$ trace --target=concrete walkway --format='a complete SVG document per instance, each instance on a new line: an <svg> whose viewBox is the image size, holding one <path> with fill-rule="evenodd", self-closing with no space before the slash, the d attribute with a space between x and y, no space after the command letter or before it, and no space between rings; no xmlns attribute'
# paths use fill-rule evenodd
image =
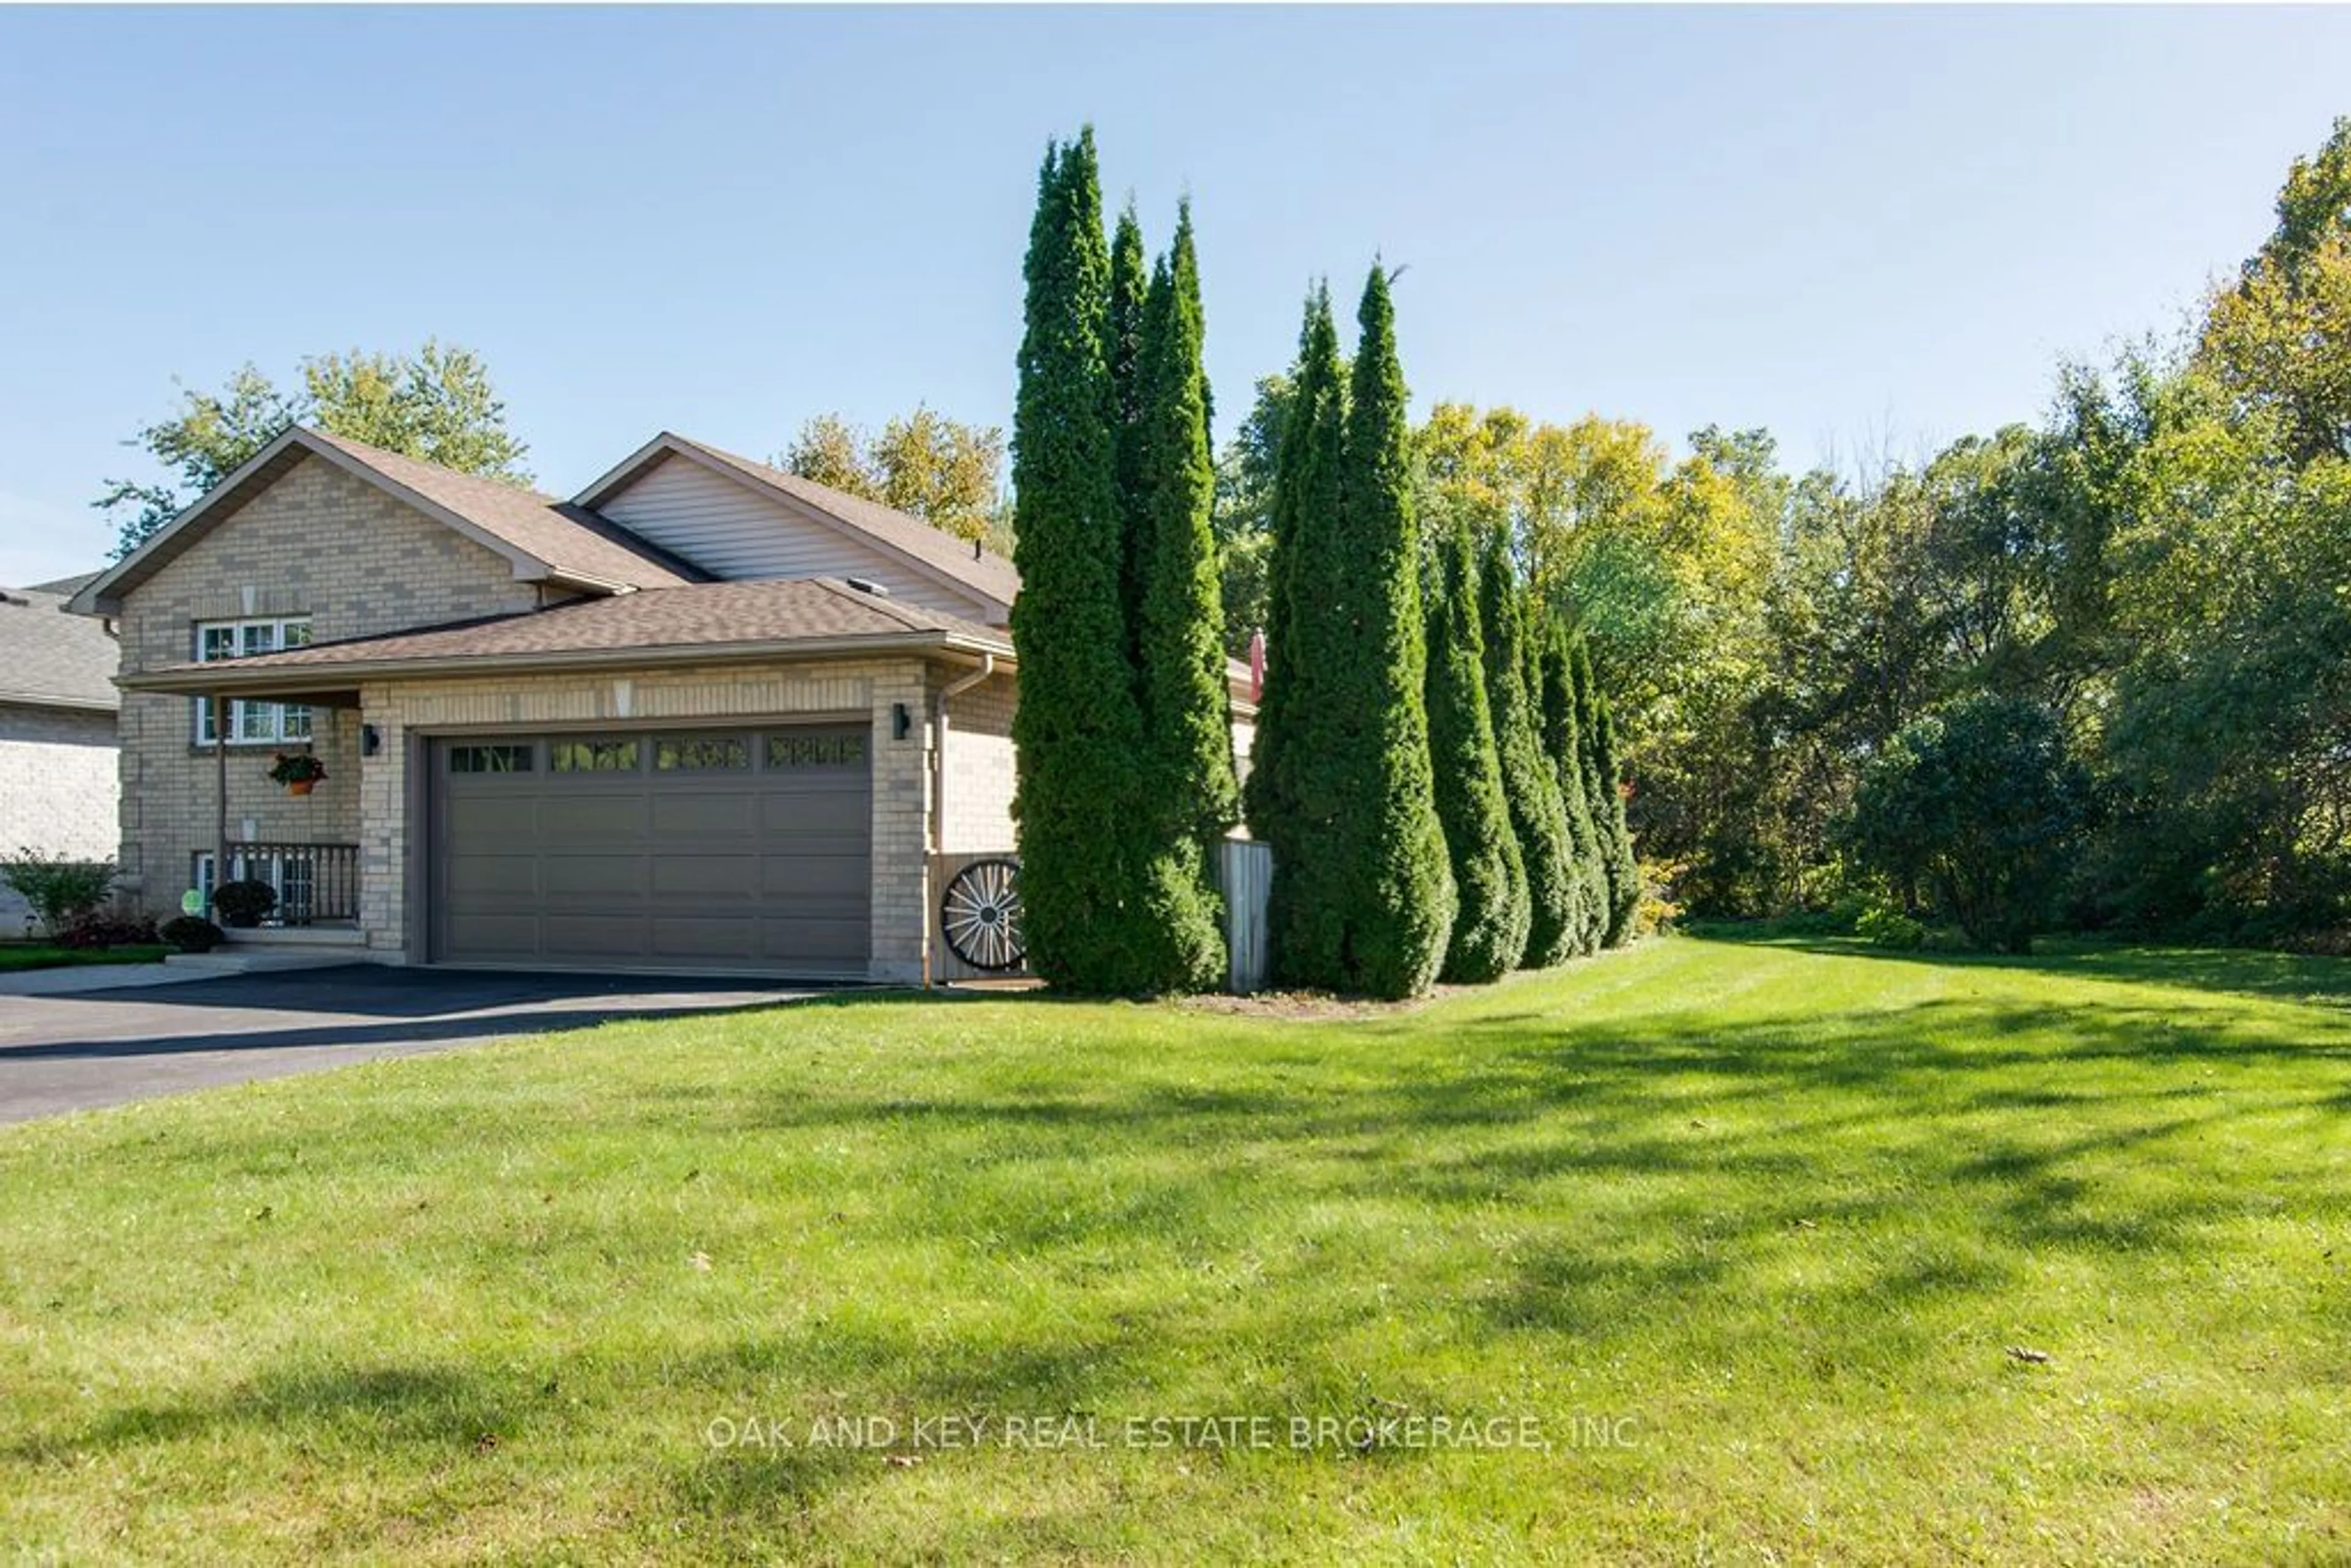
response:
<svg viewBox="0 0 2351 1568"><path fill-rule="evenodd" d="M0 974L0 996L52 996L186 982L206 977L161 962L147 963L74 965Z"/></svg>
<svg viewBox="0 0 2351 1568"><path fill-rule="evenodd" d="M192 1090L441 1050L516 1036L586 1027L616 1019L664 1017L770 1006L805 998L814 991L756 980L423 970L359 965L246 975L155 988L153 980L46 995L0 994L0 1123L19 1121ZM125 970L166 969L158 965L113 967L110 980Z"/></svg>

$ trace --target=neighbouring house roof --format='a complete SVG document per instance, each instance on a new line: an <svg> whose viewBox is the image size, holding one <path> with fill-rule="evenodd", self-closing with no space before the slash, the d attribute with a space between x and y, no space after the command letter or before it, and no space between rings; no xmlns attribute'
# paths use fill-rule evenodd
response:
<svg viewBox="0 0 2351 1568"><path fill-rule="evenodd" d="M66 594L40 590L0 589L0 703L99 711L117 711L120 698L112 680L119 663L119 645L101 622L65 612Z"/></svg>
<svg viewBox="0 0 2351 1568"><path fill-rule="evenodd" d="M871 653L939 653L1012 658L1007 633L962 618L892 601L832 578L692 584L576 601L546 610L376 636L315 643L298 649L220 661L172 664L124 679L131 688L167 691L266 691L282 694L349 686L360 679L660 664L778 657L852 656Z"/></svg>
<svg viewBox="0 0 2351 1568"><path fill-rule="evenodd" d="M897 557L925 574L1008 607L1019 591L1020 578L1011 560L901 511L670 432L664 431L575 497L574 505L590 509L601 507L661 463L674 457L693 462L785 502Z"/></svg>
<svg viewBox="0 0 2351 1568"><path fill-rule="evenodd" d="M599 593L682 585L704 575L588 509L538 492L457 472L298 425L287 430L150 538L137 550L76 592L71 607L83 614L118 613L122 596L304 460L322 460L378 487L509 560L519 580L545 580Z"/></svg>

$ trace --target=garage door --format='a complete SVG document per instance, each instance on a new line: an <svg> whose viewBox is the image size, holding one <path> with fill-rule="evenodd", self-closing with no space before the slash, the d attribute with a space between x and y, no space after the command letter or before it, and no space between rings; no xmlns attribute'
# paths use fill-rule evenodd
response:
<svg viewBox="0 0 2351 1568"><path fill-rule="evenodd" d="M436 739L430 747L433 956L445 961L652 969L687 968L863 976L868 962L871 873L871 768L865 726Z"/></svg>

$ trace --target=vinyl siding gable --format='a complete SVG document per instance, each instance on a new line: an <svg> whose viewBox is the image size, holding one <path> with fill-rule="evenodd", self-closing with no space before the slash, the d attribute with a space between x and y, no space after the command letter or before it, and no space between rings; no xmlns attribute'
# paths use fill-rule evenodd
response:
<svg viewBox="0 0 2351 1568"><path fill-rule="evenodd" d="M671 455L598 506L601 513L654 544L726 580L856 578L875 581L909 605L983 620L989 619L987 604L977 596L948 586L896 554L861 541L854 534L779 497L771 497L698 464Z"/></svg>

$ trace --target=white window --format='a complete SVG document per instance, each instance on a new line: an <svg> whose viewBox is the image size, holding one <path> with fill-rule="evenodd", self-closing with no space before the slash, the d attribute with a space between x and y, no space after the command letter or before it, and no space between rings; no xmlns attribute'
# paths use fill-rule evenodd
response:
<svg viewBox="0 0 2351 1568"><path fill-rule="evenodd" d="M199 662L213 662L305 646L310 642L310 621L305 617L201 622L196 626L195 656ZM313 736L312 711L307 705L235 700L229 704L229 744L234 745L266 745L308 741ZM198 745L213 745L214 738L212 701L202 696L193 699L193 733Z"/></svg>
<svg viewBox="0 0 2351 1568"><path fill-rule="evenodd" d="M298 854L257 853L231 850L231 881L254 880L268 884L277 894L279 903L267 920L269 924L307 924L315 908L317 887L316 865L308 857ZM210 910L215 882L215 854L200 851L194 855L193 880L205 909Z"/></svg>

